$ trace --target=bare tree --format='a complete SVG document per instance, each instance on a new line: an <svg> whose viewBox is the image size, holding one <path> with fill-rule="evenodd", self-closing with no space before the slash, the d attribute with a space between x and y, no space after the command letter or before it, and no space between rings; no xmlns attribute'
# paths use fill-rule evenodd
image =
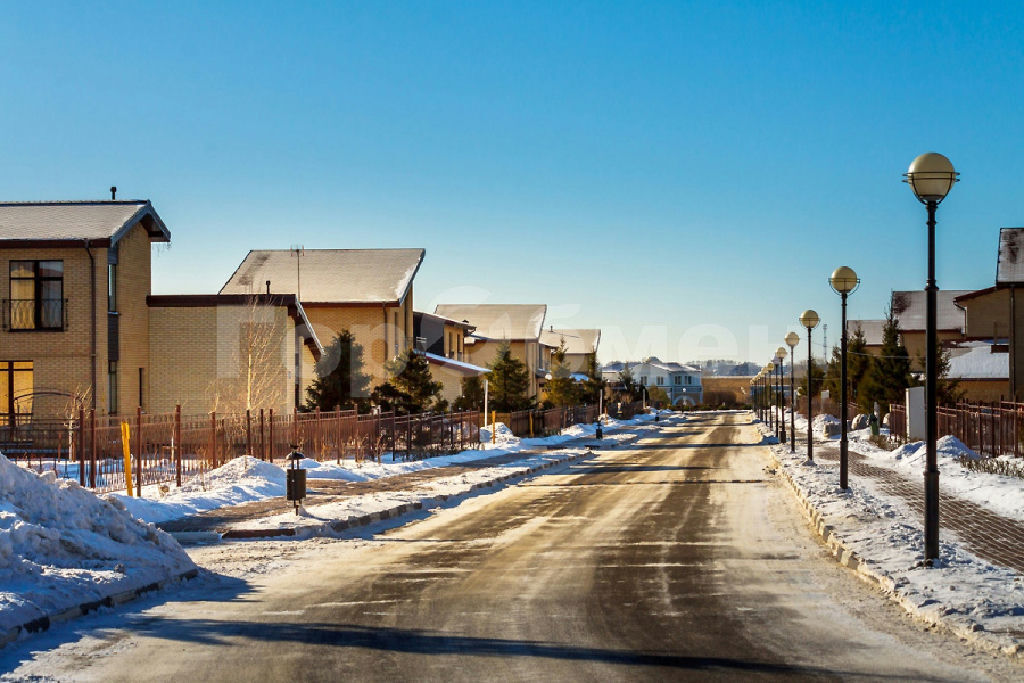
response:
<svg viewBox="0 0 1024 683"><path fill-rule="evenodd" d="M212 410L219 412L241 412L279 405L284 402L288 386L282 346L283 330L278 320L276 307L265 303L258 294L249 294L244 305L244 310L237 319L229 319L228 323L217 330L232 335L237 329L237 344L231 343L231 356L223 373L211 381L209 391Z"/></svg>

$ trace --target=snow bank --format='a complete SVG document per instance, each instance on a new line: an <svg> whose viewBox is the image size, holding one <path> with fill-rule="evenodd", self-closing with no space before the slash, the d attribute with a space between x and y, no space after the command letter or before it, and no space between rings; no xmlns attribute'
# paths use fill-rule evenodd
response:
<svg viewBox="0 0 1024 683"><path fill-rule="evenodd" d="M194 564L173 539L153 526L132 518L117 501L105 501L70 480L58 480L54 472L39 475L18 466L0 454L0 630L4 631L38 618L63 611L86 601L92 601L168 579L194 568Z"/></svg>

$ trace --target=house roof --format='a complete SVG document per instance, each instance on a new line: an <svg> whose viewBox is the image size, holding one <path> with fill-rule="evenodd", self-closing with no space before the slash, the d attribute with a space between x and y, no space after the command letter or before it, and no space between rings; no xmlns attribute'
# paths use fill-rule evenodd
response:
<svg viewBox="0 0 1024 683"><path fill-rule="evenodd" d="M924 290L900 290L892 292L891 306L896 311L902 332L925 330L926 312L926 294ZM972 292L975 290L938 290L936 294L936 330L956 330L963 331L965 323L964 311L956 305L955 298Z"/></svg>
<svg viewBox="0 0 1024 683"><path fill-rule="evenodd" d="M540 304L442 304L435 307L435 314L456 320L468 320L476 329L474 336L480 338L503 340L530 340L539 339L546 314L546 305Z"/></svg>
<svg viewBox="0 0 1024 683"><path fill-rule="evenodd" d="M414 311L414 318L424 318L424 317L436 320L444 324L461 327L465 330L467 334L472 332L475 328L473 325L466 321L462 320L457 320L432 313L418 311Z"/></svg>
<svg viewBox="0 0 1024 683"><path fill-rule="evenodd" d="M948 372L949 377L961 379L1009 379L1009 352L993 352L993 347L991 343L974 341L951 347Z"/></svg>
<svg viewBox="0 0 1024 683"><path fill-rule="evenodd" d="M643 361L630 361L626 362L616 361L604 364L601 368L602 372L621 372L627 367L632 370L641 366L646 365L663 370L667 372L686 372L690 373L701 374L700 368L672 361L662 361L658 358L653 356Z"/></svg>
<svg viewBox="0 0 1024 683"><path fill-rule="evenodd" d="M566 345L566 354L588 354L595 353L600 342L601 329L558 329L550 328L543 331L540 338L541 343L557 348L563 339Z"/></svg>
<svg viewBox="0 0 1024 683"><path fill-rule="evenodd" d="M150 295L146 297L147 306L157 308L240 306L258 305L263 306L280 306L287 307L288 313L295 323L296 327L303 328L305 343L310 349L316 361L321 359L323 347L301 304L293 294L264 294L248 295L226 294L198 294L196 295Z"/></svg>
<svg viewBox="0 0 1024 683"><path fill-rule="evenodd" d="M859 327L864 336L866 345L873 346L880 346L883 341L883 331L886 320L847 320L847 333L853 335Z"/></svg>
<svg viewBox="0 0 1024 683"><path fill-rule="evenodd" d="M291 249L251 250L220 291L221 294L244 294L254 291L263 293L267 279L271 282L271 293L296 293L304 304L396 304L404 300L425 254L425 249L304 249L298 257Z"/></svg>
<svg viewBox="0 0 1024 683"><path fill-rule="evenodd" d="M1024 228L1002 228L1000 232L997 264L996 285L1020 284L1024 283Z"/></svg>
<svg viewBox="0 0 1024 683"><path fill-rule="evenodd" d="M142 224L153 242L170 242L170 233L148 200L110 200L106 201L51 201L29 202L0 202L0 246L14 247L33 246L81 246L84 239L92 242L91 246L109 246L114 244L133 227Z"/></svg>
<svg viewBox="0 0 1024 683"><path fill-rule="evenodd" d="M481 375L487 373L489 369L470 363L447 358L443 356L432 353L414 349L414 353L422 355L427 359L428 363L453 369L464 373L468 375Z"/></svg>
<svg viewBox="0 0 1024 683"><path fill-rule="evenodd" d="M955 298L955 302L959 307L963 302L978 298L983 297L994 293L1000 291L998 285L986 288L972 291L968 293Z"/></svg>

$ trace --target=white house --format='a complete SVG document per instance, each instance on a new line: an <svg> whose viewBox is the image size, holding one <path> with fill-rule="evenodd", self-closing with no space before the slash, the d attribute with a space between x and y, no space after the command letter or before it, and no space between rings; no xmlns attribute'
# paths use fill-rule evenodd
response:
<svg viewBox="0 0 1024 683"><path fill-rule="evenodd" d="M634 381L644 386L655 386L665 390L672 405L696 405L702 403L702 393L701 372L699 368L669 361L663 361L653 356L638 362L613 362L602 366L602 377L608 382L614 384L620 381L622 371L628 367Z"/></svg>

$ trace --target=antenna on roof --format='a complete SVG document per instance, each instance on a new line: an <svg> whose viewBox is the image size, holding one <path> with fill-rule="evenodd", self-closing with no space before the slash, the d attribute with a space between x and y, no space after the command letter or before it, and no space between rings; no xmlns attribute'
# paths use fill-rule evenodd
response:
<svg viewBox="0 0 1024 683"><path fill-rule="evenodd" d="M111 194L111 198L112 200L116 200L116 196L117 188L116 186L111 186L110 189Z"/></svg>
<svg viewBox="0 0 1024 683"><path fill-rule="evenodd" d="M303 245L299 245L293 244L290 248L290 252L292 256L296 257L297 261L296 270L297 275L296 294L296 300L301 302L301 258L304 253L304 249Z"/></svg>

